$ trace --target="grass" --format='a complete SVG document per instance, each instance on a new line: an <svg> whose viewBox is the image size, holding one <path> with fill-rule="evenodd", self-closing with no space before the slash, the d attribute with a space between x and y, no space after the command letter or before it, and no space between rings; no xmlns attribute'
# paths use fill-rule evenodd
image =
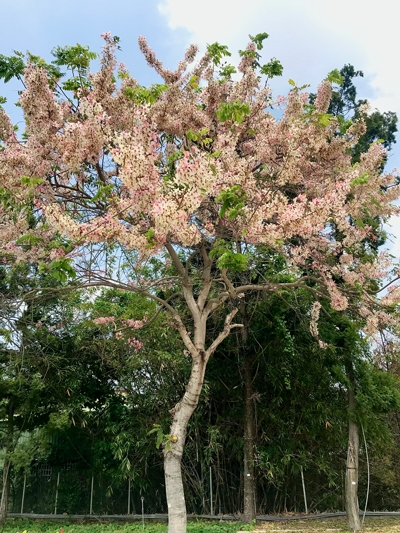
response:
<svg viewBox="0 0 400 533"><path fill-rule="evenodd" d="M67 518L65 522L45 521L35 521L16 519L8 519L6 525L0 533L102 533L167 533L167 523L145 523L144 528L141 522L129 523L93 523L85 524L69 523ZM216 522L199 521L195 522L189 522L187 528L188 533L237 533L237 531L251 530L255 527L234 522Z"/></svg>
<svg viewBox="0 0 400 533"><path fill-rule="evenodd" d="M348 533L345 520L340 518L322 520L301 520L281 522L270 522L258 523L256 527L241 524L237 522L209 522L205 521L189 522L187 528L188 533L236 533L240 531L253 531L253 533ZM9 519L0 533L124 533L167 533L167 523L145 523L144 530L141 522L129 523L97 523L81 524L65 522L34 521L15 519ZM363 531L370 533L400 533L400 518L388 518L366 517Z"/></svg>

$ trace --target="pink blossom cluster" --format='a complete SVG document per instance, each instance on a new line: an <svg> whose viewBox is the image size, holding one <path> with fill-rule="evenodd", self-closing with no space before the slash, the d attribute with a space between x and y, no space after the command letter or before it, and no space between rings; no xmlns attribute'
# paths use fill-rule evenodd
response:
<svg viewBox="0 0 400 533"><path fill-rule="evenodd" d="M320 312L321 306L320 302L314 302L311 311L310 331L313 336L314 337L318 339L319 335L318 328L318 323Z"/></svg>
<svg viewBox="0 0 400 533"><path fill-rule="evenodd" d="M133 337L131 337L127 339L127 342L130 347L133 348L135 353L136 353L141 349L143 348L143 343L137 339Z"/></svg>
<svg viewBox="0 0 400 533"><path fill-rule="evenodd" d="M271 90L263 86L254 68L254 43L249 44L239 66L242 77L237 81L217 79L210 56L206 54L190 69L198 49L191 45L175 71L167 70L143 37L139 37L139 46L148 64L161 75L164 85L155 99L141 99L139 85L120 64L125 77L120 88L116 82L116 44L107 31L99 72L90 75L90 85L79 90L75 104L60 101L49 85L46 71L30 64L23 75L26 88L20 99L26 122L27 142L18 141L8 117L0 109L0 180L18 206L23 206L18 213L0 213L1 254L5 256L54 259L62 257L62 249L49 251L48 244L52 236L60 233L75 242L77 248L85 244L112 243L138 251L142 262L152 256L171 252L171 246L188 254L211 247L221 239L243 248L262 245L284 255L289 269L298 276L307 266L329 296L333 308L339 311L347 309L349 300L345 289L384 279L392 268L390 259L384 253L362 261L366 240L376 238L369 224L354 223L365 216L387 218L400 212L395 203L400 191L394 174L381 174L379 168L386 154L380 143L374 143L356 166L351 164L351 148L366 128L361 116L344 135L338 135L339 122L333 116L322 124L320 119L328 108L332 92L331 84L325 80L319 85L314 110L309 111L309 94L293 89L286 98L278 96L277 103L285 107L284 115L277 120L270 111ZM39 222L33 233L39 244L26 249L18 244L20 237L31 232L26 216L33 202ZM371 310L379 301L366 293L359 307ZM384 319L372 312L365 316L370 331ZM396 288L382 304L400 299ZM317 334L317 307L313 307L313 334ZM94 319L97 324L111 323L111 316ZM140 320L125 324L134 329L141 327ZM135 283L152 283L141 280L139 273ZM158 286L170 286L169 280Z"/></svg>
<svg viewBox="0 0 400 533"><path fill-rule="evenodd" d="M100 317L93 319L93 322L100 325L114 323L116 319L116 317L112 316L107 316L105 317Z"/></svg>
<svg viewBox="0 0 400 533"><path fill-rule="evenodd" d="M143 327L145 321L141 320L130 319L126 319L122 322L128 327L134 329L139 329Z"/></svg>

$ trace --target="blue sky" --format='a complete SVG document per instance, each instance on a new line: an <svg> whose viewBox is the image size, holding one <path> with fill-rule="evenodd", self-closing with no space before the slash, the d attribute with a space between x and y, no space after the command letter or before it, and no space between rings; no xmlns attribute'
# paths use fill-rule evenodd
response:
<svg viewBox="0 0 400 533"><path fill-rule="evenodd" d="M93 51L100 52L103 42L99 35L107 30L120 37L122 50L119 54L119 59L126 63L131 73L144 85L156 81L155 75L147 66L138 48L137 39L139 35L145 35L162 60L173 66L179 60L188 39L188 33L183 29L174 30L169 28L163 15L159 12L156 0L140 1L134 0L130 1L120 0L109 1L101 0L70 0L66 1L54 0L0 0L1 25L0 34L0 54L9 55L15 50L24 52L28 50L49 60L53 59L50 53L52 47L76 44L89 45ZM20 88L19 82L10 82L6 85L0 86L0 94L6 96L10 104L18 98L17 92ZM17 118L18 110L7 104L7 111Z"/></svg>
<svg viewBox="0 0 400 533"><path fill-rule="evenodd" d="M13 50L30 51L51 60L50 51L54 46L81 43L98 52L103 44L99 34L107 30L120 37L122 50L119 54L119 60L125 62L130 72L142 85L158 81L156 76L146 65L138 49L137 36L144 35L161 60L169 67L174 67L181 58L188 44L194 42L204 50L206 43L218 41L229 46L232 52L245 47L248 35L266 31L270 34L262 56L266 61L273 57L279 58L285 68L282 79L273 80L272 87L275 94L286 94L289 88L288 79L292 78L299 84L310 83L314 89L330 70L350 63L364 72L364 78L357 83L360 97L369 99L372 105L382 111L396 111L400 118L400 74L398 58L398 21L400 17L400 0L382 0L378 3L358 0L204 0L67 0L0 0L0 54L9 55ZM18 109L11 104L17 99L18 83L11 82L5 86L0 84L0 94L8 97L7 110L16 123L21 118ZM387 169L400 166L400 135L398 144L394 145ZM400 236L400 222L396 221L392 230ZM396 254L400 255L400 246L396 246Z"/></svg>

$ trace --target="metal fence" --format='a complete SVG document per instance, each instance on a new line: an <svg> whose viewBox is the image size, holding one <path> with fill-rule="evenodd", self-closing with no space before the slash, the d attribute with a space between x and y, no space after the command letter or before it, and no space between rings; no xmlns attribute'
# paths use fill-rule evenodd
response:
<svg viewBox="0 0 400 533"><path fill-rule="evenodd" d="M45 515L144 515L167 514L167 509L162 462L149 465L146 471L146 479L128 479L119 477L116 465L114 471L105 471L97 472L84 467L84 461L68 461L64 464L59 466L43 463L35 465L27 472L10 470L9 513ZM321 472L317 478L314 472L301 471L300 474L292 474L284 487L280 489L270 483L259 481L256 497L258 514L262 515L286 512L298 512L324 510L342 510L344 505L344 477L333 487ZM183 465L183 478L185 489L187 512L192 515L237 515L242 512L243 502L243 477L240 470L230 471L207 467L194 474L187 465ZM382 501L373 496L382 493L379 479L371 478L370 509L398 510L397 491L392 498L386 493ZM363 506L367 482L363 470L360 474L360 505ZM1 490L1 468L0 470L0 492Z"/></svg>
<svg viewBox="0 0 400 533"><path fill-rule="evenodd" d="M42 463L32 468L26 473L19 471L12 471L10 476L9 513L44 515L144 515L167 514L167 507L162 468L149 469L147 479L123 479L108 472L95 472L82 468L82 463L71 461L60 467ZM208 468L198 477L190 477L185 469L183 479L185 487L187 513L193 515L237 515L242 512L243 498L243 481L239 475L228 474ZM297 476L292 481L291 488L296 497L290 506L285 499L283 511L294 510L303 511L307 509L304 476ZM276 490L271 485L267 491L263 485L257 496L257 514L265 514L273 512L272 504L276 504ZM329 492L334 497L336 491L331 488ZM326 508L333 507L328 504Z"/></svg>
<svg viewBox="0 0 400 533"><path fill-rule="evenodd" d="M71 466L57 469L46 464L42 464L26 473L18 472L11 474L10 483L10 490L9 513L18 513L84 515L95 514L111 515L167 513L165 494L163 487L159 489L144 491L141 486L140 480L120 479L113 478L105 473L94 473Z"/></svg>

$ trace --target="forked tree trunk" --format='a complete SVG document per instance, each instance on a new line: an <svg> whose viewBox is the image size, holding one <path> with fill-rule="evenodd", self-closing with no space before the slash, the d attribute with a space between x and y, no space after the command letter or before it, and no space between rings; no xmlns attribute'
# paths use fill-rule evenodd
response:
<svg viewBox="0 0 400 533"><path fill-rule="evenodd" d="M232 324L233 319L239 310L235 307L225 318L224 328L219 333L209 347L205 350L207 327L208 315L220 305L217 300L206 302L211 289L211 273L212 261L208 256L204 245L199 247L204 261L202 280L203 284L196 301L193 294L193 285L188 276L188 263L185 268L172 245L168 244L166 246L171 258L182 277L182 288L184 297L192 316L194 329L192 339L182 320L180 315L171 308L174 325L178 330L192 358L192 368L190 378L185 393L180 401L171 412L173 418L168 439L164 446L164 467L168 513L168 533L186 533L187 515L182 478L181 465L188 423L198 403L202 389L207 361L216 348L229 334L233 328L244 326L240 324ZM228 288L231 284L223 271L222 275Z"/></svg>
<svg viewBox="0 0 400 533"><path fill-rule="evenodd" d="M255 438L255 424L253 400L253 393L252 380L251 365L247 357L245 359L243 370L244 376L244 402L245 406L244 421L244 512L243 519L245 523L251 523L256 519L255 482L254 454Z"/></svg>
<svg viewBox="0 0 400 533"><path fill-rule="evenodd" d="M346 511L348 526L350 530L357 531L361 529L359 514L358 491L358 474L359 452L359 429L357 424L354 420L355 401L354 378L351 374L350 379L351 387L348 391L349 421L348 449L347 460L347 465L345 489Z"/></svg>
<svg viewBox="0 0 400 533"><path fill-rule="evenodd" d="M186 508L181 470L181 463L186 436L187 425L198 403L203 383L206 363L200 354L197 359L193 361L191 375L184 395L181 401L177 404L173 410L173 419L170 430L170 434L168 442L164 445L164 466L168 512L168 529L169 533L186 533L186 525L187 521Z"/></svg>

